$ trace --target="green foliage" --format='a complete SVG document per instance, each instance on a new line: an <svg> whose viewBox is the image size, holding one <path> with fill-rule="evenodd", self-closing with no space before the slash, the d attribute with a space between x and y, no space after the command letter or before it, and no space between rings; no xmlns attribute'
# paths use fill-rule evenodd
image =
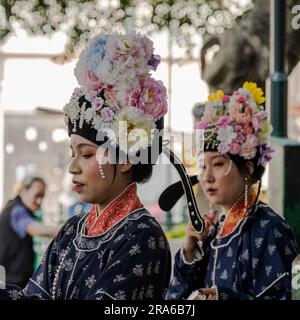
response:
<svg viewBox="0 0 300 320"><path fill-rule="evenodd" d="M181 238L183 238L185 236L186 224L177 224L173 226L172 229L166 232L166 235L168 239Z"/></svg>

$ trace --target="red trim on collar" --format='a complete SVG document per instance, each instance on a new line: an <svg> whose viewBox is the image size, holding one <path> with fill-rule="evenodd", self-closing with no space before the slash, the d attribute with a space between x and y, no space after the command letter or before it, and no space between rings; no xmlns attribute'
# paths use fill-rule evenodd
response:
<svg viewBox="0 0 300 320"><path fill-rule="evenodd" d="M92 207L88 215L86 226L86 234L89 236L96 236L101 234L105 232L118 222L125 217L130 213L136 210L143 208L143 206L138 197L137 192L137 188L136 184L132 184L119 196L105 208L101 215L97 218L97 209L95 203Z"/></svg>
<svg viewBox="0 0 300 320"><path fill-rule="evenodd" d="M224 222L223 228L221 229L219 233L220 237L225 237L232 233L240 222L244 219L252 208L254 204L256 198L256 194L254 190L252 189L251 189L248 196L248 205L245 211L244 202L244 197L241 199L234 209L226 218Z"/></svg>

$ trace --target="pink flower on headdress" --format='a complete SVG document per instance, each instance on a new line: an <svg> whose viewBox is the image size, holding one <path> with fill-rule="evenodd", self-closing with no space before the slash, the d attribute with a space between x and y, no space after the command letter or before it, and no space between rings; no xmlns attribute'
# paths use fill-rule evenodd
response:
<svg viewBox="0 0 300 320"><path fill-rule="evenodd" d="M242 130L242 132L245 138L246 137L248 140L248 136L253 133L253 130L249 124L247 124L249 123L245 124Z"/></svg>
<svg viewBox="0 0 300 320"><path fill-rule="evenodd" d="M100 90L106 87L106 86L92 71L88 70L86 74L86 87L90 89L99 90Z"/></svg>
<svg viewBox="0 0 300 320"><path fill-rule="evenodd" d="M256 149L251 146L251 145L246 142L243 144L242 144L240 153L238 154L242 157L248 160L253 159L255 157L256 153Z"/></svg>
<svg viewBox="0 0 300 320"><path fill-rule="evenodd" d="M257 132L261 127L256 116L254 115L253 114L252 121L252 125L255 132Z"/></svg>
<svg viewBox="0 0 300 320"><path fill-rule="evenodd" d="M209 125L211 122L211 120L206 118L202 118L201 120L196 123L195 128L196 129L206 129Z"/></svg>
<svg viewBox="0 0 300 320"><path fill-rule="evenodd" d="M93 72L89 70L87 65L83 59L79 59L76 65L74 72L75 75L79 84L84 87L88 89L91 89L96 90L101 89L105 87L105 85Z"/></svg>
<svg viewBox="0 0 300 320"><path fill-rule="evenodd" d="M255 157L257 150L256 151L257 141L257 137L254 135L248 135L247 138L246 142L242 144L240 153L239 154L246 159L252 159Z"/></svg>
<svg viewBox="0 0 300 320"><path fill-rule="evenodd" d="M107 54L108 58L123 67L124 70L133 71L138 74L144 74L146 69L149 68L148 63L152 57L153 49L153 42L148 38L144 36L139 35L134 32L131 32L123 36L110 37L107 42Z"/></svg>
<svg viewBox="0 0 300 320"><path fill-rule="evenodd" d="M269 112L264 110L260 111L253 115L260 121L268 118L269 114Z"/></svg>
<svg viewBox="0 0 300 320"><path fill-rule="evenodd" d="M251 117L253 114L253 109L250 105L245 108L245 113L246 115Z"/></svg>
<svg viewBox="0 0 300 320"><path fill-rule="evenodd" d="M235 119L239 113L240 111L239 106L237 105L230 105L229 108L229 112L230 118Z"/></svg>
<svg viewBox="0 0 300 320"><path fill-rule="evenodd" d="M235 139L234 139L236 143L241 144L246 140L246 138L243 133L243 129L242 126L238 126L238 124L235 128L235 130L236 134L237 134Z"/></svg>
<svg viewBox="0 0 300 320"><path fill-rule="evenodd" d="M251 134L247 136L247 140L246 141L251 145L254 147L258 146L257 145L257 137L253 134Z"/></svg>
<svg viewBox="0 0 300 320"><path fill-rule="evenodd" d="M244 126L249 126L249 125L251 121L251 116L248 114L244 113L240 113L236 115L236 123L241 125Z"/></svg>
<svg viewBox="0 0 300 320"><path fill-rule="evenodd" d="M241 104L245 104L247 102L247 98L244 96L240 95L236 100L237 103Z"/></svg>
<svg viewBox="0 0 300 320"><path fill-rule="evenodd" d="M219 128L223 128L230 124L230 118L227 116L221 116L217 123L217 125Z"/></svg>
<svg viewBox="0 0 300 320"><path fill-rule="evenodd" d="M234 154L234 155L239 153L241 148L240 149L240 145L237 143L233 143L235 142L231 143L229 152L232 154Z"/></svg>
<svg viewBox="0 0 300 320"><path fill-rule="evenodd" d="M226 95L224 95L222 99L223 103L228 103L230 100L230 96Z"/></svg>
<svg viewBox="0 0 300 320"><path fill-rule="evenodd" d="M129 91L126 98L126 103L128 107L134 107L143 110L147 114L151 115L155 121L161 118L166 114L167 110L167 100L166 89L162 82L156 80L152 78L147 78L142 80L141 80L138 86L132 90Z"/></svg>
<svg viewBox="0 0 300 320"><path fill-rule="evenodd" d="M114 88L109 88L104 91L105 100L105 104L111 108L112 110L116 111L120 110L120 107L119 102L116 96L116 92L115 92Z"/></svg>
<svg viewBox="0 0 300 320"><path fill-rule="evenodd" d="M219 142L218 148L218 152L222 154L224 154L228 153L230 149L229 148L228 144L223 142L221 142L220 144Z"/></svg>

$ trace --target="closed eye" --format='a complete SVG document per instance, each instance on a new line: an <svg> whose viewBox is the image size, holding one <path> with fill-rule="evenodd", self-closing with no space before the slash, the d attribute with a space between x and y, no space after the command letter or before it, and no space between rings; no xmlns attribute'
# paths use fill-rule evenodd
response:
<svg viewBox="0 0 300 320"><path fill-rule="evenodd" d="M214 166L219 167L223 166L225 164L222 162L218 162L214 164Z"/></svg>
<svg viewBox="0 0 300 320"><path fill-rule="evenodd" d="M86 159L88 159L92 157L94 155L92 154L84 154L86 155L81 155Z"/></svg>

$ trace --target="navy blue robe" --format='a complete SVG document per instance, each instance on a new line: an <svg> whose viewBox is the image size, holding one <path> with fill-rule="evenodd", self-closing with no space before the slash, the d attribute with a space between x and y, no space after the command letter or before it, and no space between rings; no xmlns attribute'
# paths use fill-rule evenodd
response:
<svg viewBox="0 0 300 320"><path fill-rule="evenodd" d="M167 299L186 299L194 290L216 286L220 300L232 299L237 300L268 299L291 299L291 268L292 262L297 255L296 244L290 228L284 219L263 203L259 203L252 210L239 224L233 232L225 237L219 238L216 233L204 242L202 258L196 259L190 264L185 261L182 250L178 252L175 258L174 275L167 294Z"/></svg>
<svg viewBox="0 0 300 320"><path fill-rule="evenodd" d="M171 258L169 245L161 227L144 208L128 215L103 234L98 236L86 236L84 231L87 218L87 214L83 214L70 218L62 228L58 235L50 244L37 270L29 281L26 287L22 290L16 287L9 286L4 290L0 290L0 299L93 299L102 300L106 299L127 300L143 299L142 300L164 299L169 284L171 269Z"/></svg>

